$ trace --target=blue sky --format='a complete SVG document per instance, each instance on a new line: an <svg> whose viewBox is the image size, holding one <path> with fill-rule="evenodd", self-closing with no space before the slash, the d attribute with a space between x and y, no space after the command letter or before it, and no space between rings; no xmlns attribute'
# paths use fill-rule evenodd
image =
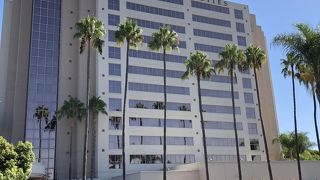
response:
<svg viewBox="0 0 320 180"><path fill-rule="evenodd" d="M291 81L288 79L284 79L281 74L281 67L278 59L285 58L281 48L269 46L272 39L276 34L284 32L290 32L294 30L292 26L294 23L303 22L308 23L313 26L320 24L320 18L319 14L320 0L302 0L298 1L286 0L232 0L232 1L249 5L251 12L257 15L258 24L262 26L268 43L272 77L279 125L280 131L284 132L293 130L292 105ZM309 93L307 93L304 87L298 86L297 89L297 99L298 107L297 111L299 124L298 124L300 131L308 132L310 137L313 142L316 142L313 121L313 114L312 99ZM3 8L3 0L0 0L0 31L1 31ZM319 119L320 121L320 113L318 113Z"/></svg>

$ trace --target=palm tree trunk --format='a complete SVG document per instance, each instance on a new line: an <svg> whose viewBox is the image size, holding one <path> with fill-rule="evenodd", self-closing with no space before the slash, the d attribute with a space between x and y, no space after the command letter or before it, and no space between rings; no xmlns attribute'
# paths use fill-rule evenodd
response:
<svg viewBox="0 0 320 180"><path fill-rule="evenodd" d="M295 74L294 67L295 66L291 65L292 78L293 90L293 95L294 111L294 120L295 136L295 140L296 152L297 160L298 170L299 180L302 180L301 169L300 159L299 154L300 150L299 149L298 134L297 125L296 108L296 104L295 91L295 83L294 78Z"/></svg>
<svg viewBox="0 0 320 180"><path fill-rule="evenodd" d="M312 85L313 102L314 108L314 121L316 134L318 149L318 151L320 151L320 147L319 136L318 126L317 119L317 105L314 85Z"/></svg>
<svg viewBox="0 0 320 180"><path fill-rule="evenodd" d="M234 127L235 137L236 145L237 161L239 177L239 180L242 180L241 161L240 160L239 146L238 137L237 128L236 119L235 108L234 91L233 76L234 70L233 72L234 66L235 65L231 64L231 92L232 100L233 116Z"/></svg>
<svg viewBox="0 0 320 180"><path fill-rule="evenodd" d="M39 121L39 149L38 154L39 152L38 157L38 161L40 164L41 160L41 155L42 141L41 125L42 121L41 123L41 119L37 120Z"/></svg>
<svg viewBox="0 0 320 180"><path fill-rule="evenodd" d="M89 39L88 43L88 47L87 62L87 79L86 96L86 113L85 130L84 146L83 163L83 170L82 174L83 176L83 180L86 180L87 172L87 156L88 142L88 138L89 128L88 130L89 118L90 118L89 115L90 111L89 108L90 84L90 58L91 42Z"/></svg>
<svg viewBox="0 0 320 180"><path fill-rule="evenodd" d="M73 179L72 178L72 139L74 122L73 121L75 120L70 120L72 121L71 123L70 138L69 154L69 180Z"/></svg>
<svg viewBox="0 0 320 180"><path fill-rule="evenodd" d="M123 105L122 124L122 156L123 180L127 179L126 178L126 170L125 147L125 118L127 95L127 91L128 79L128 75L129 57L129 47L130 49L129 41L127 40L126 57L126 62L125 79L124 96Z"/></svg>
<svg viewBox="0 0 320 180"><path fill-rule="evenodd" d="M167 178L167 174L166 176L167 171L166 162L166 128L168 127L166 127L167 105L166 107L167 101L167 94L166 89L167 91L166 78L166 51L164 47L163 49L163 62L164 68L163 72L164 76L163 75L164 79L164 122L163 133L164 131L163 140L163 180L166 180Z"/></svg>
<svg viewBox="0 0 320 180"><path fill-rule="evenodd" d="M206 176L206 180L210 180L209 174L208 159L207 147L206 138L205 125L203 116L202 105L201 91L200 82L200 78L198 75L197 77L198 93L199 107L201 123L202 132L202 136L204 149L204 158L205 166Z"/></svg>
<svg viewBox="0 0 320 180"><path fill-rule="evenodd" d="M258 82L257 77L257 73L255 68L254 67L255 83L256 83L257 95L259 111L259 113L262 129L263 137L265 148L266 153L267 161L269 176L270 180L273 180L273 176L272 171L270 160L269 153L268 145L266 137L265 129L263 120L262 115L262 113L260 101L260 95Z"/></svg>
<svg viewBox="0 0 320 180"><path fill-rule="evenodd" d="M91 178L95 178L96 174L95 173L95 156L96 152L95 154L96 146L96 119L95 114L96 113L92 112L92 121L93 119L92 128L92 136L91 141L92 139L91 146Z"/></svg>

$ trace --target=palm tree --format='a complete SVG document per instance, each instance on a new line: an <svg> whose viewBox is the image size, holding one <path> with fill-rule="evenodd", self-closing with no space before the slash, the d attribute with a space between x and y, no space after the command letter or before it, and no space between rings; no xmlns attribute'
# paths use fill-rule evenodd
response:
<svg viewBox="0 0 320 180"><path fill-rule="evenodd" d="M65 100L63 105L56 113L58 119L60 120L63 118L65 118L69 120L71 124L70 137L69 156L69 179L73 178L72 177L72 140L73 130L75 123L76 119L77 120L81 121L82 119L85 115L87 111L84 104L79 100L76 98L70 97L68 101Z"/></svg>
<svg viewBox="0 0 320 180"><path fill-rule="evenodd" d="M117 44L121 46L122 44L126 42L126 60L125 81L124 93L123 108L123 113L122 117L123 121L122 126L122 156L123 180L127 179L126 178L126 172L125 151L125 122L126 116L125 118L127 95L128 77L129 57L129 53L130 47L137 48L138 48L138 46L142 44L143 40L142 29L141 30L133 20L127 19L124 23L120 24L119 23L118 29L115 33L115 37Z"/></svg>
<svg viewBox="0 0 320 180"><path fill-rule="evenodd" d="M282 150L283 155L285 159L293 160L297 158L297 154L300 154L300 155L311 148L313 145L312 141L311 143L306 133L300 132L302 133L298 133L298 143L296 142L295 137L295 133L293 132L288 132L290 133L285 133L281 134L273 139L273 143L275 143L276 142L281 144ZM297 153L297 147L296 149L297 144L299 147L299 152Z"/></svg>
<svg viewBox="0 0 320 180"><path fill-rule="evenodd" d="M257 70L259 70L261 68L262 64L266 62L266 55L264 51L259 47L258 46L250 45L246 50L245 52L246 58L245 66L248 66L246 67L254 70L255 81L257 92L258 105L259 109L259 113L262 129L263 136L266 154L268 167L269 176L270 180L273 180L273 176L270 161L268 145L266 137L265 129L263 120L262 115L260 100L260 95L258 82L257 75Z"/></svg>
<svg viewBox="0 0 320 180"><path fill-rule="evenodd" d="M238 69L243 69L243 65L246 58L246 57L243 51L238 48L237 45L233 44L229 44L227 45L226 45L223 51L219 54L222 59L216 64L216 69L217 69L219 73L223 72L225 67L228 71L228 75L230 76L231 80L231 90L232 100L233 116L234 128L236 145L237 159L238 166L239 180L242 180L242 175L240 158L239 147L238 136L236 124L235 106L234 93L234 85L233 81L234 81L235 68L237 65Z"/></svg>
<svg viewBox="0 0 320 180"><path fill-rule="evenodd" d="M38 106L35 110L34 116L37 120L39 125L39 145L38 158L38 162L42 161L41 160L41 156L42 140L41 136L42 134L42 120L46 120L45 121L47 125L49 117L49 112L48 108L43 105L42 106Z"/></svg>
<svg viewBox="0 0 320 180"><path fill-rule="evenodd" d="M169 27L168 26L164 26L160 28L158 32L154 32L152 35L153 39L149 42L148 47L152 50L156 51L160 51L162 48L163 56L162 54L163 60L163 71L164 87L163 85L164 91L164 128L163 126L164 130L163 141L164 139L163 148L163 180L166 180L166 168L167 170L166 163L166 126L167 106L166 108L167 103L166 74L166 53L169 51L174 50L178 50L179 42L179 38L178 34Z"/></svg>
<svg viewBox="0 0 320 180"><path fill-rule="evenodd" d="M294 80L296 76L295 69L299 69L298 68L300 65L301 61L300 57L297 56L292 53L288 53L287 55L287 59L282 59L282 67L283 65L282 74L285 76L283 77L291 76L292 78L292 85L293 97L294 115L294 125L295 131L294 129L295 135L295 143L299 144L298 137L297 123L296 110L295 84L295 80ZM299 153L299 146L296 145L296 153L298 169L299 179L302 180L301 169Z"/></svg>
<svg viewBox="0 0 320 180"><path fill-rule="evenodd" d="M187 71L183 74L182 79L188 79L190 75L195 76L197 79L198 91L199 107L201 122L202 134L203 138L204 154L205 165L206 173L206 179L209 180L208 160L207 147L206 141L205 124L203 117L202 104L201 92L200 81L202 79L208 79L213 75L214 71L214 70L211 64L211 61L206 54L202 52L197 51L193 54L191 54L189 58L185 61L186 70Z"/></svg>
<svg viewBox="0 0 320 180"><path fill-rule="evenodd" d="M91 177L95 177L96 175L94 171L95 169L95 159L96 141L96 120L97 122L96 116L100 113L107 115L108 115L105 109L106 108L106 104L100 97L92 96L89 102L89 108L92 114L93 123L92 124L92 135L91 154Z"/></svg>
<svg viewBox="0 0 320 180"><path fill-rule="evenodd" d="M80 53L81 55L84 51L87 45L88 49L87 50L87 78L86 101L86 106L88 107L89 105L90 87L90 61L91 51L90 53L91 48L97 49L100 54L102 54L102 47L104 43L104 40L100 39L105 36L106 32L105 28L103 23L95 17L93 16L89 16L86 18L82 19L76 23L76 32L73 37L80 40ZM85 135L84 142L83 167L82 178L86 180L87 166L87 160L88 134L89 128L88 130L89 120L89 108L87 108L86 119L85 124Z"/></svg>
<svg viewBox="0 0 320 180"><path fill-rule="evenodd" d="M273 44L277 46L282 46L287 53L291 52L295 54L300 56L304 62L306 64L310 65L314 73L315 81L316 82L315 89L319 104L320 102L320 26L315 29L306 24L300 23L295 25L295 27L298 31L298 32L282 34L277 35L273 40Z"/></svg>
<svg viewBox="0 0 320 180"><path fill-rule="evenodd" d="M314 110L314 122L316 134L317 141L318 151L320 151L319 132L318 130L317 115L316 89L316 84L315 79L316 79L313 72L313 68L307 65L301 65L297 68L299 68L298 78L300 82L300 83L304 84L307 90L311 90L310 91L312 94Z"/></svg>

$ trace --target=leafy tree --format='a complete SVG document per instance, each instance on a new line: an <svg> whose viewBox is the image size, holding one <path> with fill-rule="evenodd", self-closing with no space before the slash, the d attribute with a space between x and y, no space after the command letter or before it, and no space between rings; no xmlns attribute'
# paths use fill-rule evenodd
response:
<svg viewBox="0 0 320 180"><path fill-rule="evenodd" d="M238 136L236 124L235 106L234 93L234 81L235 69L236 65L241 71L243 69L244 63L246 59L246 57L243 51L238 48L237 45L233 44L228 44L228 46L227 44L221 53L220 51L220 57L222 58L215 66L219 73L223 72L225 68L226 68L231 79L231 89L232 101L234 128L236 145L237 159L239 178L239 180L242 180L242 175L240 158Z"/></svg>
<svg viewBox="0 0 320 180"><path fill-rule="evenodd" d="M266 55L264 51L260 47L252 45L251 45L246 49L245 53L246 57L245 68L248 68L253 69L255 78L255 83L256 85L259 111L259 115L261 123L262 129L263 137L266 153L268 168L269 176L270 180L273 180L273 176L271 166L269 154L268 142L267 142L265 130L264 123L262 116L261 106L260 101L260 95L257 74L257 70L259 70L262 66L262 64L266 62Z"/></svg>
<svg viewBox="0 0 320 180"><path fill-rule="evenodd" d="M318 161L320 160L320 155L319 151L311 150L307 150L305 151L300 155L302 160Z"/></svg>
<svg viewBox="0 0 320 180"><path fill-rule="evenodd" d="M42 161L41 160L41 156L42 140L42 121L44 120L47 125L49 117L49 112L48 108L43 105L42 106L38 106L35 110L34 116L37 120L39 125L39 147L38 158L38 162Z"/></svg>
<svg viewBox="0 0 320 180"><path fill-rule="evenodd" d="M16 147L9 143L1 136L0 137L0 180L26 180L28 179L31 172L32 164L35 158L34 154L32 150L32 144L29 142L18 142L17 146Z"/></svg>
<svg viewBox="0 0 320 180"><path fill-rule="evenodd" d="M282 149L282 153L285 159L289 159L292 160L297 159L298 156L299 158L298 154L303 154L305 151L309 151L310 149L314 144L311 142L310 141L307 135L307 133L297 133L298 141L297 143L295 132L288 132L290 133L285 133L281 134L273 139L273 143L277 142L281 144ZM296 147L297 145L298 147L298 148ZM298 149L298 153L297 152Z"/></svg>
<svg viewBox="0 0 320 180"><path fill-rule="evenodd" d="M58 119L60 120L64 118L68 119L70 121L71 125L70 135L69 156L69 169L68 171L69 175L69 179L73 178L72 177L72 154L73 152L72 147L73 131L76 120L81 121L84 116L85 116L87 111L84 104L79 100L76 98L70 97L68 101L65 100L63 105L56 113Z"/></svg>
<svg viewBox="0 0 320 180"><path fill-rule="evenodd" d="M95 17L93 16L89 16L83 19L82 19L76 23L76 32L73 37L80 40L80 54L82 54L87 45L88 49L87 56L87 75L86 104L87 107L89 106L90 86L90 64L91 48L97 49L99 53L102 54L102 47L105 41L101 39L106 35L106 31L102 22ZM84 142L83 167L82 178L86 180L87 172L87 158L88 140L89 126L88 128L89 122L89 108L87 108L87 109L85 125L85 135Z"/></svg>
<svg viewBox="0 0 320 180"><path fill-rule="evenodd" d="M100 97L92 96L89 103L89 108L92 114L93 123L92 126L92 135L91 154L91 160L92 158L91 165L91 177L95 177L96 175L94 171L95 167L95 159L96 141L96 128L97 130L96 123L97 119L95 118L97 117L99 113L107 115L107 113L105 109L107 105L106 104Z"/></svg>
<svg viewBox="0 0 320 180"><path fill-rule="evenodd" d="M210 79L214 72L214 70L211 64L211 61L206 54L202 52L197 51L193 54L191 54L189 58L185 61L186 70L187 71L183 74L182 79L188 79L190 75L191 76L195 76L197 80L198 92L199 109L200 113L201 121L202 134L204 150L204 155L206 174L206 179L208 180L210 179L209 175L208 160L207 146L206 142L205 123L203 117L202 104L201 91L200 80L203 79Z"/></svg>
<svg viewBox="0 0 320 180"><path fill-rule="evenodd" d="M299 144L298 131L297 123L296 108L296 99L295 82L296 74L295 70L297 70L301 63L301 58L293 53L288 53L287 55L287 59L282 59L282 67L283 65L282 74L285 76L283 77L291 76L292 84L293 99L294 121L295 143ZM302 179L301 171L301 167L299 153L299 146L297 145L295 146L296 150L296 153L298 169L299 179Z"/></svg>
<svg viewBox="0 0 320 180"><path fill-rule="evenodd" d="M121 46L122 44L126 42L126 64L125 77L125 81L123 105L123 110L122 108L123 113L122 118L123 121L122 126L122 150L123 180L127 179L126 178L126 172L125 151L125 124L126 116L125 118L126 112L126 108L125 110L127 98L128 75L129 59L129 53L130 47L137 48L138 48L138 46L142 44L143 40L142 29L137 26L136 22L132 21L134 20L127 19L124 23L120 24L119 23L118 29L115 33L115 37L117 44Z"/></svg>
<svg viewBox="0 0 320 180"><path fill-rule="evenodd" d="M159 52L161 49L163 53L162 55L163 61L163 78L164 84L163 88L164 92L164 127L163 125L164 131L164 136L163 141L164 139L163 148L163 180L166 180L166 173L167 169L166 164L167 164L166 159L166 132L167 106L167 95L166 68L166 53L172 50L178 50L179 42L179 37L177 33L168 26L164 26L160 28L158 32L154 32L152 35L152 40L148 43L148 47L152 50L157 51Z"/></svg>

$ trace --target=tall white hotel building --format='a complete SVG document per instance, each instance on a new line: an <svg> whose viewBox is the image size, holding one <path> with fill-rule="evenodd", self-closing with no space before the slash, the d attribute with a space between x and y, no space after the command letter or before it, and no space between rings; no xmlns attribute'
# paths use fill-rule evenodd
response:
<svg viewBox="0 0 320 180"><path fill-rule="evenodd" d="M101 97L107 104L108 115L99 115L97 123L97 136L92 136L93 129L90 130L88 176L94 175L100 179L109 179L122 173L121 160L124 158L127 163L127 172L131 173L146 170L161 170L162 163L163 110L157 108L154 103L163 101L163 66L161 53L150 51L147 46L153 32L157 31L163 25L168 25L179 34L180 40L179 51L169 52L167 56L168 96L167 162L169 167L178 165L204 161L197 93L196 79L181 80L181 75L185 71L184 60L193 52L197 50L206 52L214 63L219 60L219 53L226 44L235 43L242 49L253 43L266 49L263 31L256 24L255 16L249 13L249 6L221 0L5 0L5 7L0 66L0 133L13 143L23 139L33 142L36 156L39 148L38 125L32 115L36 107L42 104L50 108L51 114L70 96L76 97L85 102L86 55L79 55L79 41L72 38L75 31L74 24L80 19L93 14L105 23L107 33L102 55L93 54L91 58L91 94ZM209 80L201 80L201 86L209 159L209 163L236 161L236 153L231 104L230 79L226 74L215 75ZM240 152L242 161L265 161L266 157L259 115L253 71L237 72L235 79L236 115L238 126ZM60 120L55 131L42 130L42 161L50 178L62 179L68 178L69 146L73 145L72 157L73 177L81 177L84 129L84 121L77 122L73 143L69 143L70 129L70 120ZM144 42L138 50L131 49L129 53L130 58L126 128L126 158L121 156L121 121L124 86L126 49L117 45L113 36L118 24L127 18L134 19L143 30ZM272 144L272 138L278 134L269 66L267 62L258 73L258 79L260 84L262 113L265 123L268 143L272 160L280 160L280 147ZM92 138L96 143L96 148L92 148Z"/></svg>

